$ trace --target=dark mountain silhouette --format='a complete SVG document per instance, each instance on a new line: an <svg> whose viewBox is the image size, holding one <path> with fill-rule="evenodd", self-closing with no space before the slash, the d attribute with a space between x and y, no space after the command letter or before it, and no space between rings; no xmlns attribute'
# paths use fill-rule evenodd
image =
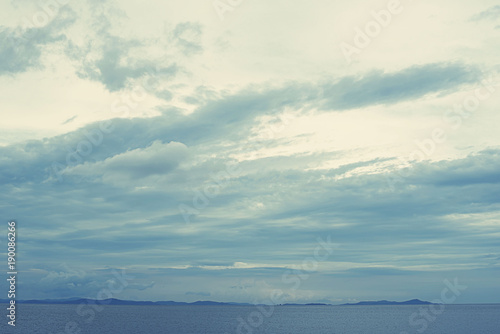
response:
<svg viewBox="0 0 500 334"><path fill-rule="evenodd" d="M226 303L222 302L206 301L198 301L191 303L184 302L166 301L159 301L155 302L151 301L140 301L122 300L113 298L101 300L90 299L84 298L71 298L67 299L55 299L33 300L16 300L16 304L85 304L113 305L206 305L245 305L249 306L253 304L241 303L234 303L230 302ZM10 299L0 299L0 303L10 303Z"/></svg>
<svg viewBox="0 0 500 334"><path fill-rule="evenodd" d="M252 306L255 304L243 303L225 302L203 301L198 301L190 303L185 302L165 301L140 301L122 300L113 298L101 300L82 298L70 298L66 299L55 299L33 300L16 300L16 304L88 304L111 305L169 305L180 306L184 305L207 306L224 306L228 305L239 306ZM401 302L389 301L385 300L379 301L364 301L356 303L350 303L338 305L319 303L296 304L294 303L281 304L280 306L357 306L380 305L428 305L432 304L431 302L423 301L416 299ZM10 299L0 299L0 303L9 303Z"/></svg>
<svg viewBox="0 0 500 334"><path fill-rule="evenodd" d="M413 299L407 301L399 302L383 300L379 301L363 301L356 303L352 303L342 304L342 306L355 306L376 305L429 305L434 304L426 301L422 301L418 299Z"/></svg>

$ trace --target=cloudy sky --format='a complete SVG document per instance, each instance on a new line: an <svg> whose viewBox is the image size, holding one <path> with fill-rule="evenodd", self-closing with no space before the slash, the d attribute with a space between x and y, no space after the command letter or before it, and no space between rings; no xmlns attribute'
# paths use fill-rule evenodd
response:
<svg viewBox="0 0 500 334"><path fill-rule="evenodd" d="M125 289L113 298L147 300L264 302L276 288L283 292L287 302L342 302L379 299L438 299L447 279L467 286L457 303L499 302L500 295L500 135L498 131L500 98L499 71L500 8L494 0L468 2L417 0L298 1L228 0L141 1L4 0L0 12L0 183L0 211L3 221L18 220L18 299L94 297L110 282L117 282L114 269L132 277Z"/></svg>

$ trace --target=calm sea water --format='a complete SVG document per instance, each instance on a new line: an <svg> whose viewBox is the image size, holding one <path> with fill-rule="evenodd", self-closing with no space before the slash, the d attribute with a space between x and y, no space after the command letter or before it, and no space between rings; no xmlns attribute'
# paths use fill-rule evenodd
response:
<svg viewBox="0 0 500 334"><path fill-rule="evenodd" d="M71 333L89 334L112 333L122 334L153 333L192 334L231 334L236 333L296 334L370 333L396 334L405 333L473 334L500 333L500 305L447 305L443 311L438 308L432 310L427 306L288 306L266 307L262 309L252 306L105 306L97 311L87 307L80 309L80 316L77 312L78 305L25 305L17 305L17 324L15 328L7 325L6 315L0 325L0 333L20 333L24 334L39 333L64 334ZM5 315L7 305L1 304Z"/></svg>

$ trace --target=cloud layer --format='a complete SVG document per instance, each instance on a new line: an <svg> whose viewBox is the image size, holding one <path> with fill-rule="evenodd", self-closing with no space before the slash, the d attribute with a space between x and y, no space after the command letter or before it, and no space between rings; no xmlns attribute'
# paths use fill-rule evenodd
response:
<svg viewBox="0 0 500 334"><path fill-rule="evenodd" d="M364 53L349 69L341 53L328 47L337 35L328 40L323 26L333 20L318 14L334 10L325 1L302 9L305 22L296 21L295 13L284 12L271 26L267 17L249 27L247 21L264 7L279 12L280 5L258 3L237 7L222 22L212 7L199 6L195 16L192 2L178 7L175 16L167 5L88 1L63 7L46 25L26 29L14 24L0 28L0 79L4 85L5 121L0 142L0 203L3 220L16 219L19 227L20 299L84 297L95 298L102 287L116 279L112 270L124 270L133 278L117 298L151 300L264 302L275 288L283 290L289 302L344 302L365 299L436 299L445 279L457 278L469 287L460 302L498 302L500 198L500 152L498 130L498 61L486 56L496 38L493 28L475 41L462 33L462 24L475 32L479 25L496 19L496 9L486 0L473 5L452 4L454 21L438 15L426 4L417 5L407 20L425 17L436 30L449 23L457 30L445 40L429 35L425 43L417 39L409 50L422 56L417 60L407 55L408 48L395 32L414 27L401 20L392 24ZM307 28L303 32L279 30L290 21ZM443 48L427 55L427 43L441 43ZM348 14L354 8L347 4L334 9ZM377 43L396 50L389 58ZM321 249L331 239L331 252ZM19 10L6 5L6 10L17 14Z"/></svg>

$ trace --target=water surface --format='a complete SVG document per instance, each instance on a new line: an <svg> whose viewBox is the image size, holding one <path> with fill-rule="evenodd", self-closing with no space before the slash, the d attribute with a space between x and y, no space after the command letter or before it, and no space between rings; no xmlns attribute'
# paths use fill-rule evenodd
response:
<svg viewBox="0 0 500 334"><path fill-rule="evenodd" d="M78 305L36 305L22 304L17 306L17 325L15 329L7 325L7 319L4 315L0 328L0 333L20 333L24 334L39 333L64 334L71 333L89 334L112 333L126 334L149 333L195 334L253 333L258 334L327 334L342 333L357 334L391 333L466 334L476 333L489 334L500 334L500 304L490 305L446 305L441 314L439 307L431 310L428 306L282 306L259 308L251 306L104 306L94 309L88 306L78 309ZM6 304L1 304L7 315Z"/></svg>

